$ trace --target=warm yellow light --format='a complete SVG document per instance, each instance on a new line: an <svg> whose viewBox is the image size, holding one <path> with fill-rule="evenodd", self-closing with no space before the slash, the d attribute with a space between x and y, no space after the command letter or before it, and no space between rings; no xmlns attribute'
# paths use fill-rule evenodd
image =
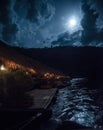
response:
<svg viewBox="0 0 103 130"><path fill-rule="evenodd" d="M27 70L33 74L34 74L38 73L33 69L31 68L27 68Z"/></svg>
<svg viewBox="0 0 103 130"><path fill-rule="evenodd" d="M3 71L7 70L7 67L6 69L4 65L1 65L0 68L1 71Z"/></svg>
<svg viewBox="0 0 103 130"><path fill-rule="evenodd" d="M44 77L49 78L53 78L55 75L52 73L46 73L45 72Z"/></svg>

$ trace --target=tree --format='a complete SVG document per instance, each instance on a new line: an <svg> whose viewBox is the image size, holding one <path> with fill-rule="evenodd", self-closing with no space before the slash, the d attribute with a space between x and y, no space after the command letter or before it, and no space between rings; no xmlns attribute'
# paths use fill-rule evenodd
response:
<svg viewBox="0 0 103 130"><path fill-rule="evenodd" d="M96 11L96 10L90 7L92 6L88 4L87 0L82 0L82 10L84 14L82 19L81 24L83 29L81 38L81 42L85 45L87 45L91 42L95 40L97 32L96 23L97 19L99 15Z"/></svg>

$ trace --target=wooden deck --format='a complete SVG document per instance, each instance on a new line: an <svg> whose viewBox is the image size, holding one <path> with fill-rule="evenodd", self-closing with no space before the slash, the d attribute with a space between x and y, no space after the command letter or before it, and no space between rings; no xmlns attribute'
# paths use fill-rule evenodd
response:
<svg viewBox="0 0 103 130"><path fill-rule="evenodd" d="M55 96L57 91L57 88L54 88L50 89L36 89L32 91L31 90L29 94L31 94L29 95L33 97L33 103L32 107L29 108L32 109L45 109L43 110L47 109L50 104Z"/></svg>

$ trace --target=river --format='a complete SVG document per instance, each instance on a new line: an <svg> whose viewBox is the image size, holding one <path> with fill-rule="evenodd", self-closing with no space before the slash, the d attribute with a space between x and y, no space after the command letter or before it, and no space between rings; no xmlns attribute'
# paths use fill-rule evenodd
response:
<svg viewBox="0 0 103 130"><path fill-rule="evenodd" d="M52 106L51 108L53 112L53 114L50 120L51 121L46 122L46 126L44 125L43 124L43 129L45 130L47 129L54 130L54 126L56 129L57 124L64 121L72 121L76 123L80 124L87 127L98 128L99 128L103 127L103 92L102 88L97 89L99 88L98 87L93 89L93 86L91 89L88 85L88 80L85 78L75 78L70 81L70 85L67 86L60 89L59 90L57 96L57 98L55 102ZM48 128L45 127L49 126L48 127Z"/></svg>

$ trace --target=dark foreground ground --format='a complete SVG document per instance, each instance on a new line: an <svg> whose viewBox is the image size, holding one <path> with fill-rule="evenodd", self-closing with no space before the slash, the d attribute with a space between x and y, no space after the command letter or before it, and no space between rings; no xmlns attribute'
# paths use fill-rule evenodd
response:
<svg viewBox="0 0 103 130"><path fill-rule="evenodd" d="M52 109L52 114L50 110L41 117L35 120L31 120L32 116L35 116L35 112L21 111L14 113L12 111L8 113L5 112L0 114L0 121L2 122L0 126L2 126L2 130L4 129L5 130L74 130L78 129L95 128L102 128L103 126L103 91L101 87L101 89L95 88L88 86L88 79L86 78L75 78L71 80L70 85L60 88L58 92L57 97L55 101L50 107L51 111ZM10 124L11 124L17 127L11 127L10 126ZM18 123L23 125L16 126ZM20 122L24 121L24 124ZM9 127L11 128L9 129L8 129Z"/></svg>
<svg viewBox="0 0 103 130"><path fill-rule="evenodd" d="M45 64L70 76L75 78L71 81L71 85L60 89L59 90L56 101L55 102L52 106L51 108L53 113L52 114L51 118L49 118L49 120L42 119L42 123L40 120L41 119L31 122L29 126L25 127L25 129L32 130L32 129L39 130L68 130L84 128L84 127L99 128L103 127L103 74L103 48L87 47L57 47L59 48L42 49L18 50L24 54L29 56ZM31 118L34 113L29 114L31 113L26 112L26 114L22 112L16 113L16 117L15 114L12 117L10 112L8 115L4 112L0 118L1 126L4 126L0 129L3 130L12 130L7 128L7 123L9 126L9 122L13 123L14 124L16 118L16 122L18 118L22 123L22 117L25 119ZM77 77L87 77L87 84L84 83L85 79L76 78ZM17 128L13 129L14 130L22 130Z"/></svg>

